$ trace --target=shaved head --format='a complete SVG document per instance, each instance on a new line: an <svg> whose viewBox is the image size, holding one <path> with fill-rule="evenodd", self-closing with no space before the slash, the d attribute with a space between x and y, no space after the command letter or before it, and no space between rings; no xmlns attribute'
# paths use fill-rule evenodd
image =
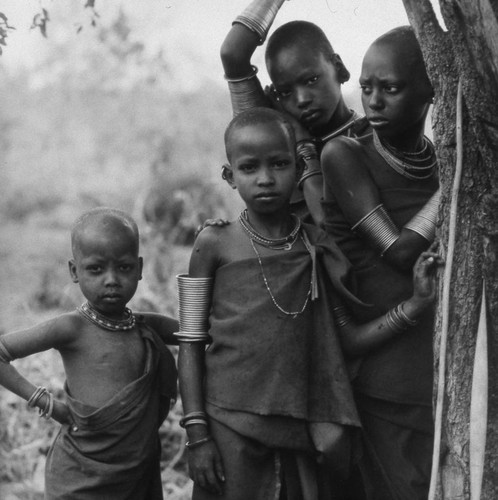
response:
<svg viewBox="0 0 498 500"><path fill-rule="evenodd" d="M370 50L377 48L388 51L393 54L398 64L402 64L408 67L414 78L418 79L423 83L431 87L425 66L423 55L413 29L409 26L401 26L391 30L377 38L372 44L368 50L365 58L367 57Z"/></svg>
<svg viewBox="0 0 498 500"><path fill-rule="evenodd" d="M136 223L130 215L123 211L117 209L105 207L100 207L88 211L82 214L74 223L71 232L71 244L73 256L77 255L83 236L97 232L110 235L114 233L126 234L130 241L134 247L134 251L138 254L139 244L139 231Z"/></svg>
<svg viewBox="0 0 498 500"><path fill-rule="evenodd" d="M267 124L275 124L279 126L287 136L292 146L295 147L295 136L294 129L281 113L270 108L260 107L255 107L242 112L233 118L226 129L224 139L227 158L230 163L231 157L231 145L233 133L237 130L249 126L257 126Z"/></svg>

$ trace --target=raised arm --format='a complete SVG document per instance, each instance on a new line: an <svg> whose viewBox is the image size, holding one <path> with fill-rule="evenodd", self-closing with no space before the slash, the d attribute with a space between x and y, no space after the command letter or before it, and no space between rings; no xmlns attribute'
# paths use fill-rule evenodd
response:
<svg viewBox="0 0 498 500"><path fill-rule="evenodd" d="M434 221L427 220L425 231L417 231L421 226L416 220L416 215L405 227L397 228L382 204L377 186L365 166L369 160L365 148L355 141L341 137L328 142L323 150L321 158L323 171L325 172L327 187L332 193L346 219L356 233L363 238L389 262L394 266L400 269L407 270L411 269L421 252L427 249L434 239L435 222L434 209L435 205L437 214L437 195L428 204L431 215L426 215ZM427 208L425 206L417 216L424 218Z"/></svg>
<svg viewBox="0 0 498 500"><path fill-rule="evenodd" d="M362 356L384 344L399 335L407 334L406 330L417 323L417 318L434 302L436 294L435 273L438 266L442 264L443 260L436 252L428 251L420 255L414 267L414 293L410 298L380 317L365 324L356 324L342 303L334 303L334 316L340 332L343 349L346 355L351 358Z"/></svg>
<svg viewBox="0 0 498 500"><path fill-rule="evenodd" d="M257 68L251 65L251 58L257 47L263 43L278 11L285 0L253 0L241 14L237 16L231 28L220 49L220 54L231 96L232 106L234 115L256 106L268 106L269 104L257 76Z"/></svg>
<svg viewBox="0 0 498 500"><path fill-rule="evenodd" d="M39 408L47 418L52 417L60 423L69 423L70 417L65 403L55 400L47 391L43 391L21 375L11 363L11 361L53 348L60 348L69 344L73 337L74 329L68 328L71 322L67 315L65 315L40 324L25 330L8 333L0 336L0 384L12 392L29 402L30 406Z"/></svg>
<svg viewBox="0 0 498 500"><path fill-rule="evenodd" d="M189 274L180 285L180 330L179 334L180 346L178 364L180 389L184 413L181 425L185 427L188 438L188 454L190 477L200 486L215 494L221 494L224 477L223 465L216 445L210 436L204 404L203 384L204 376L204 356L208 335L208 315L211 303L212 284L218 260L217 253L217 228L208 227L199 234L194 245L189 267ZM181 317L188 318L189 323L188 329L197 333L181 332L186 326ZM188 312L193 308L194 312Z"/></svg>

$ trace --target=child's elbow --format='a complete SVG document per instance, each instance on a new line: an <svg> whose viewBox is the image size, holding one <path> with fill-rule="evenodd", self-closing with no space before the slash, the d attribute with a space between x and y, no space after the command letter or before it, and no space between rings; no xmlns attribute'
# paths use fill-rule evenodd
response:
<svg viewBox="0 0 498 500"><path fill-rule="evenodd" d="M240 63L241 55L237 49L237 45L233 43L229 36L224 41L220 49L220 56L225 73L229 75L237 68Z"/></svg>

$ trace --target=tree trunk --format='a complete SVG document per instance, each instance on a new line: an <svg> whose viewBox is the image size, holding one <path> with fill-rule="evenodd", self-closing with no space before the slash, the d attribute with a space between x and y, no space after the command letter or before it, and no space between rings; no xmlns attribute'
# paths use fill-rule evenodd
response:
<svg viewBox="0 0 498 500"><path fill-rule="evenodd" d="M459 196L455 254L451 279L451 296L446 363L441 446L438 479L437 498L477 500L475 479L471 485L471 469L475 471L479 464L470 463L469 453L470 435L470 409L472 396L472 383L478 322L484 280L486 288L488 353L475 361L480 365L488 362L488 378L487 415L480 415L477 425L486 426L486 445L481 451L484 461L480 499L498 499L498 358L498 181L498 3L494 0L440 0L441 10L448 32L440 27L429 0L403 0L409 18L421 45L428 72L436 93L433 121L435 142L438 156L442 196L439 231L442 252L447 249L450 200L456 160L456 136L455 131L457 86L460 78L463 91L463 170ZM435 388L438 383L439 354L442 321L440 308L436 324L435 347Z"/></svg>

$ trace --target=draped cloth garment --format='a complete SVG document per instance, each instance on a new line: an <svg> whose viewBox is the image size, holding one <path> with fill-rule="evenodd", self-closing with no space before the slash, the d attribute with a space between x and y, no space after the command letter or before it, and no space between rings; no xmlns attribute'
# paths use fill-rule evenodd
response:
<svg viewBox="0 0 498 500"><path fill-rule="evenodd" d="M147 327L137 315L137 321L146 349L146 361L143 375L125 387L100 408L95 408L73 398L66 387L68 407L75 425L63 425L48 453L46 467L46 488L45 499L50 500L93 500L99 498L109 500L163 500L160 470L160 447L158 431L168 412L171 400L176 398L176 384L177 376L174 358L157 334Z"/></svg>
<svg viewBox="0 0 498 500"><path fill-rule="evenodd" d="M362 359L353 384L357 404L364 430L364 454L362 464L363 479L369 500L426 500L430 478L433 433L432 410L433 359L432 346L434 312L431 308L421 316L417 324L377 349L369 353ZM413 294L413 280L411 271L401 271L393 267L363 240L354 234L335 201L329 187L325 185L324 207L325 217L325 227L351 262L355 270L358 299L373 305L371 309L355 310L355 319L359 324L384 314L402 301L408 299ZM399 230L422 208L437 188L437 179L429 179L424 188L380 189L381 200Z"/></svg>
<svg viewBox="0 0 498 500"><path fill-rule="evenodd" d="M310 287L312 265L310 255L306 250L291 252L280 251L262 258L263 273L257 258L246 259L221 266L216 272L209 332L212 340L205 357L206 369L205 389L206 407L223 460L229 464L224 488L230 500L266 500L275 486L274 450L307 454L309 460L314 461L320 444L313 432L317 428L326 432L329 423L346 426L350 429L359 428L359 423L332 313L331 294L339 294L345 302L362 306L351 291L354 287L349 263L326 233L305 223L304 229L316 251L319 297L308 305L300 315L285 314L276 307L263 279L264 272L273 297L284 311L301 311ZM194 485L194 500L215 498L204 490ZM312 478L300 487L306 490L317 490ZM232 484L232 478L245 477L243 491L239 488L241 479ZM313 491L300 498L320 498Z"/></svg>

